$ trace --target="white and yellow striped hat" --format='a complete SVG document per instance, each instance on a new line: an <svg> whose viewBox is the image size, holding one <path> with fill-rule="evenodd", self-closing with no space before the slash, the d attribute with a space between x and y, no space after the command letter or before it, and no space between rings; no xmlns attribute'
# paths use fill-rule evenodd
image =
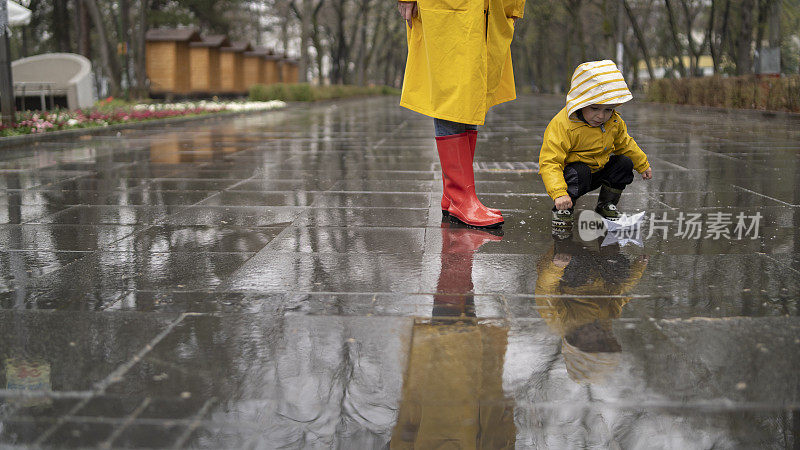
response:
<svg viewBox="0 0 800 450"><path fill-rule="evenodd" d="M562 339L562 353L565 363L567 374L573 381L579 384L603 383L619 364L621 360L621 352L586 352L568 343L566 339Z"/></svg>
<svg viewBox="0 0 800 450"><path fill-rule="evenodd" d="M572 76L570 90L567 95L567 107L569 115L581 108L594 104L620 104L629 101L633 98L621 72L617 68L615 63L609 60L587 62L579 65L575 70Z"/></svg>

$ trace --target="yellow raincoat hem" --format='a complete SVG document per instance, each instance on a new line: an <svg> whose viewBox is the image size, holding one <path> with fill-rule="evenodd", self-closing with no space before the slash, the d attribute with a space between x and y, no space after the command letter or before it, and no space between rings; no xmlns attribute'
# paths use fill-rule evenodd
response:
<svg viewBox="0 0 800 450"><path fill-rule="evenodd" d="M484 125L484 120L478 121L474 119L467 119L463 117L459 117L453 116L446 114L434 114L433 111L422 108L416 107L405 102L401 102L400 106L421 114L431 117L450 121L454 122L480 126Z"/></svg>

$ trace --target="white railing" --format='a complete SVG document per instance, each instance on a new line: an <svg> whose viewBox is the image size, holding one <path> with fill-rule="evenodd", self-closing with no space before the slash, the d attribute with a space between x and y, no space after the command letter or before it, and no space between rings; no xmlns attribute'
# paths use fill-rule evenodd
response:
<svg viewBox="0 0 800 450"><path fill-rule="evenodd" d="M39 97L40 100L41 110L47 110L47 105L46 100L49 96L50 103L50 107L54 108L54 97L57 95L66 95L68 90L61 88L56 88L56 83L52 82L14 82L14 96L20 98L21 104L21 110L26 110L26 97Z"/></svg>

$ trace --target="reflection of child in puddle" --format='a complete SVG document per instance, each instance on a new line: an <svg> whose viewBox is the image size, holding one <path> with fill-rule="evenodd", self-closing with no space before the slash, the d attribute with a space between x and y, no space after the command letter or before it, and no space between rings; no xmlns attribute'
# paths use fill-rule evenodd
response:
<svg viewBox="0 0 800 450"><path fill-rule="evenodd" d="M503 365L507 344L508 327L504 324L479 321L475 315L472 277L473 255L486 242L502 240L502 236L484 231L442 223L442 238L441 269L431 319L419 319L414 323L408 366L405 377L398 421L392 437L391 448L514 448L515 428L513 420L513 405L504 401L502 382Z"/></svg>
<svg viewBox="0 0 800 450"><path fill-rule="evenodd" d="M640 256L633 260L620 252L618 246L612 245L593 250L571 240L556 240L552 250L542 257L537 266L538 277L535 291L541 315L552 331L562 337L562 351L569 376L576 382L590 382L601 381L609 371L617 365L621 347L612 331L612 319L619 317L623 307L629 300L625 295L637 284L647 266L647 256Z"/></svg>

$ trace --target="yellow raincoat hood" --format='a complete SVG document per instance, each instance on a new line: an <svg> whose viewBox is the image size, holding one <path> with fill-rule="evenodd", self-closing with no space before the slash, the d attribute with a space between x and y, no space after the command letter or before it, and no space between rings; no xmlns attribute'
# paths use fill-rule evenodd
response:
<svg viewBox="0 0 800 450"><path fill-rule="evenodd" d="M627 102L633 98L624 79L622 74L617 68L615 63L609 60L587 62L579 65L575 70L572 76L570 90L567 95L567 116L571 115L580 108L595 104L619 104Z"/></svg>

